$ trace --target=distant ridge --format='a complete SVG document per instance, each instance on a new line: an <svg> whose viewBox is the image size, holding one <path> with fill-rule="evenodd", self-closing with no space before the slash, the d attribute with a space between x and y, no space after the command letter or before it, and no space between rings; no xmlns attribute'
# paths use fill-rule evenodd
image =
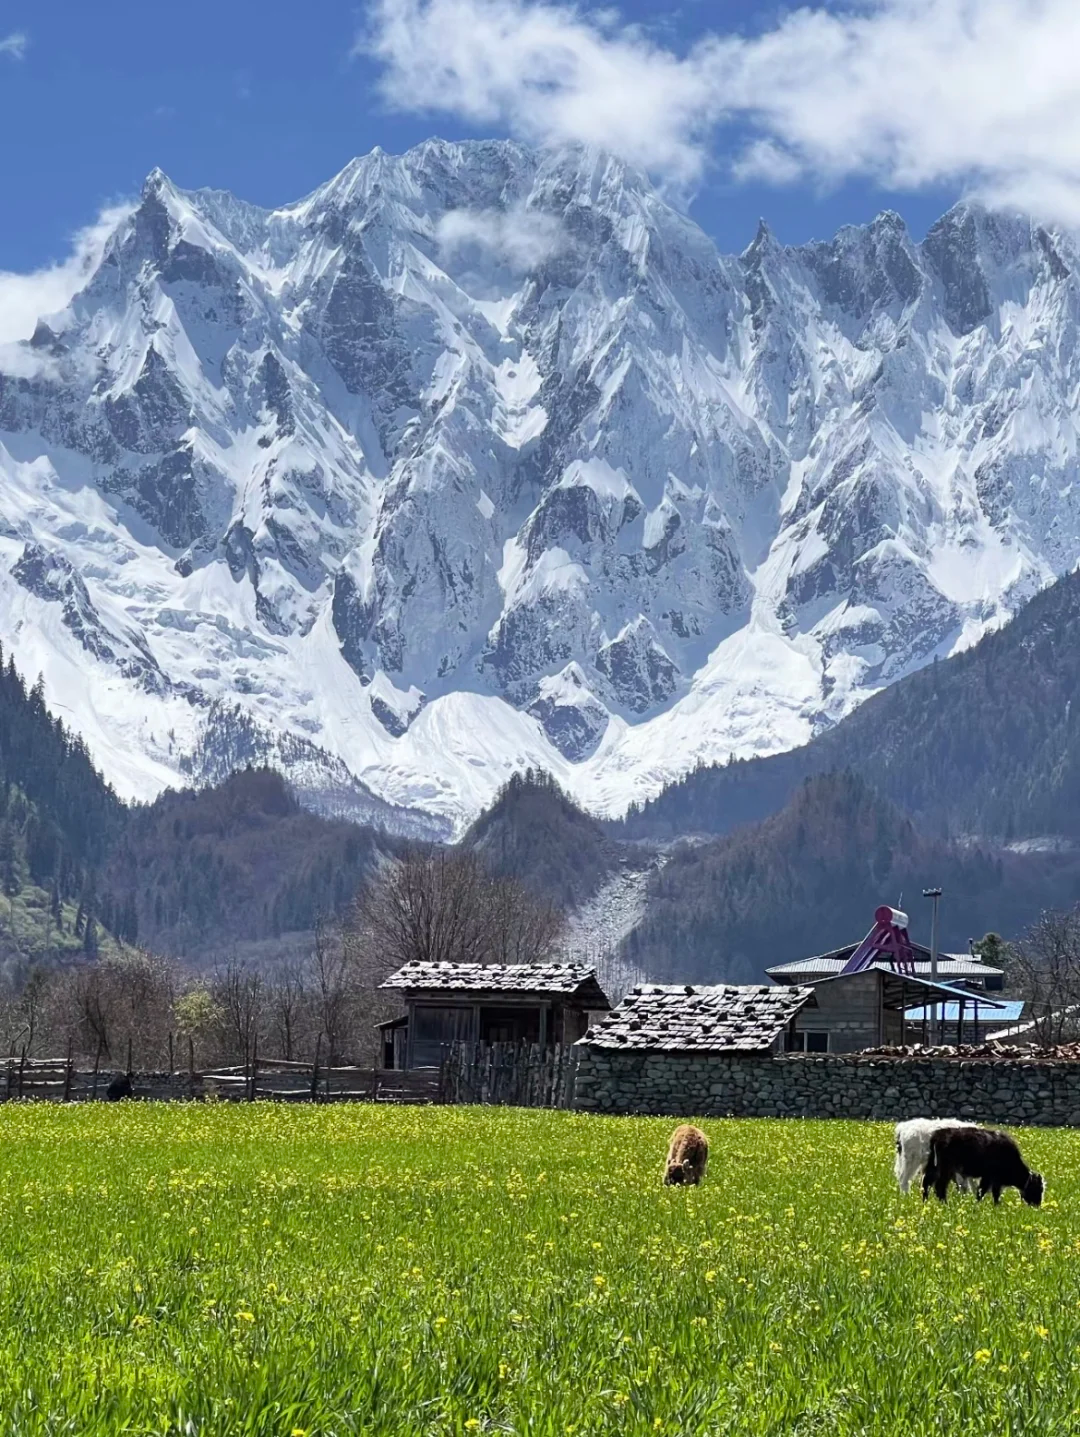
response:
<svg viewBox="0 0 1080 1437"><path fill-rule="evenodd" d="M997 845L1056 837L1080 841L1080 574L1071 573L1035 597L1012 622L969 650L897 682L805 746L777 756L698 769L610 829L616 835L659 839L687 833L724 834L780 811L810 776L845 769L854 772L931 836L977 837Z"/></svg>

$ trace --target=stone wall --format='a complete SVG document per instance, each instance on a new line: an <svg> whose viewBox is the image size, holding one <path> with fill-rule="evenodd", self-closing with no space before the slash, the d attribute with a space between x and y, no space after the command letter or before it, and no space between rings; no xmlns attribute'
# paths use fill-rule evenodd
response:
<svg viewBox="0 0 1080 1437"><path fill-rule="evenodd" d="M1006 1125L1080 1126L1080 1062L835 1055L741 1056L676 1053L623 1053L580 1045L574 1106L599 1113L650 1114L678 1117L700 1116L789 1117L899 1120L915 1116L960 1117Z"/></svg>

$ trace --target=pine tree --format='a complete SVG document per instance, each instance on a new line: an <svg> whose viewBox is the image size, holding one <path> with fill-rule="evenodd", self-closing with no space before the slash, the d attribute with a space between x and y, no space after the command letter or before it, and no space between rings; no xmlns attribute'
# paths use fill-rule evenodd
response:
<svg viewBox="0 0 1080 1437"><path fill-rule="evenodd" d="M19 894L21 887L16 839L14 830L10 822L5 820L0 826L0 891L10 900Z"/></svg>

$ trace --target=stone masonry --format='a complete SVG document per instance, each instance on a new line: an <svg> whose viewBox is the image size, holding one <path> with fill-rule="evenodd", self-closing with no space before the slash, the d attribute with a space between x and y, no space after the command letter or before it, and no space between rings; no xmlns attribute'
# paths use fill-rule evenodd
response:
<svg viewBox="0 0 1080 1437"><path fill-rule="evenodd" d="M879 1119L896 1121L915 1116L958 1117L1005 1125L1080 1126L1080 1062L900 1057L865 1055L741 1055L696 1053L614 1052L579 1044L574 1106L582 1110L611 1114L649 1114L676 1117L711 1116Z"/></svg>

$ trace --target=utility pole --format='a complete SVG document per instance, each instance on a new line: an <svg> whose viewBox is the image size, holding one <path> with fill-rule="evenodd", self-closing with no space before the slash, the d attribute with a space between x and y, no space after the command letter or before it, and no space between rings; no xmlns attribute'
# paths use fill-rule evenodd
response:
<svg viewBox="0 0 1080 1437"><path fill-rule="evenodd" d="M938 981L938 906L943 890L938 887L923 889L923 897L932 900L931 955L931 981L936 985ZM944 1005L941 1001L939 992L934 994L934 1003L937 1016L935 1040L938 1046L943 1041L944 1025Z"/></svg>

